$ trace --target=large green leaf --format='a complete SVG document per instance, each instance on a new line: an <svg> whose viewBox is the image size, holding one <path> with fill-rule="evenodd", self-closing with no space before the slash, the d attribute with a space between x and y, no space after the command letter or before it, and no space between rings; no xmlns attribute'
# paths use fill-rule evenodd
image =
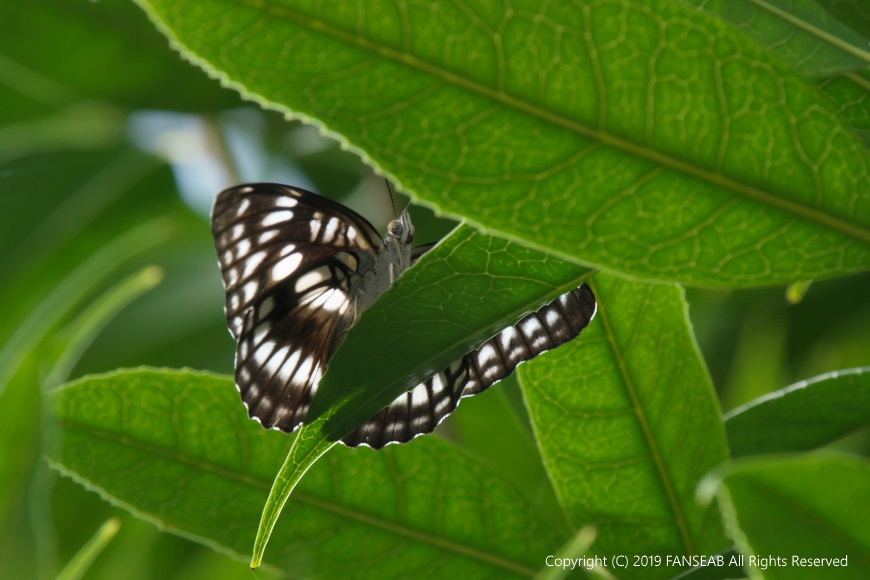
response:
<svg viewBox="0 0 870 580"><path fill-rule="evenodd" d="M732 453L735 457L739 456L781 452L807 450L829 443L858 429L870 425L870 369L860 368L835 372L795 384L751 402L729 413L724 419Z"/></svg>
<svg viewBox="0 0 870 580"><path fill-rule="evenodd" d="M408 271L367 311L353 328L331 362L308 414L312 420L339 404L343 410L333 415L326 427L328 434L342 437L401 394L417 385L434 371L443 370L474 347L523 315L562 294L578 287L589 274L587 269L500 238L482 234L466 226L461 226L423 257L415 268ZM367 368L365 375L358 372L360 368Z"/></svg>
<svg viewBox="0 0 870 580"><path fill-rule="evenodd" d="M723 512L728 532L745 556L744 563L754 578L798 580L808 578L866 579L870 573L870 505L867 501L867 491L870 487L870 465L866 460L843 455L820 453L794 456L762 458L738 461L702 482L701 495L707 497L715 494Z"/></svg>
<svg viewBox="0 0 870 580"><path fill-rule="evenodd" d="M727 547L715 509L697 507L694 498L695 485L706 472L727 458L726 442L713 389L690 330L681 289L671 285L644 285L598 273L591 284L600 302L597 317L579 340L535 359L535 363L520 368L520 376L541 449L554 486L573 526L594 525L599 532L592 550L598 555L625 554L713 555ZM656 577L675 574L677 569L665 568L633 569L631 573Z"/></svg>
<svg viewBox="0 0 870 580"><path fill-rule="evenodd" d="M528 576L567 538L556 535L518 491L456 448L432 437L382 451L336 449L308 473L276 528L266 562L297 575L395 577L421 571L439 577ZM269 487L292 438L276 431L266 431L247 418L231 379L203 373L141 369L82 379L52 393L51 407L62 428L48 451L51 464L110 500L159 525L237 556L248 552Z"/></svg>
<svg viewBox="0 0 870 580"><path fill-rule="evenodd" d="M813 76L826 76L859 70L870 65L870 52L867 48L869 40L835 17L814 0L682 0L729 22L748 34L805 74Z"/></svg>
<svg viewBox="0 0 870 580"><path fill-rule="evenodd" d="M264 512L252 565L258 565L272 529L286 501L307 470L338 440L435 371L441 370L505 326L557 296L578 287L589 273L583 268L500 238L484 235L466 226L460 226L405 274L368 310L351 330L332 360L308 412L308 424L303 427L277 477Z"/></svg>
<svg viewBox="0 0 870 580"><path fill-rule="evenodd" d="M815 82L832 100L837 111L856 129L870 129L870 86L866 70L870 65L869 37L853 30L849 26L861 20L857 6L842 6L833 14L813 0L684 0L688 4L695 6L732 24L806 75L820 78ZM848 18L841 17L851 11Z"/></svg>
<svg viewBox="0 0 870 580"><path fill-rule="evenodd" d="M870 261L870 182L868 153L812 86L773 56L729 26L687 6L649 0L605 0L576 3L513 3L510 11L487 2L401 6L382 0L357 5L247 0L142 0L138 1L184 55L233 88L264 105L319 124L342 139L427 204L501 234L580 262L641 277L676 280L701 285L758 285L835 275L866 268Z"/></svg>

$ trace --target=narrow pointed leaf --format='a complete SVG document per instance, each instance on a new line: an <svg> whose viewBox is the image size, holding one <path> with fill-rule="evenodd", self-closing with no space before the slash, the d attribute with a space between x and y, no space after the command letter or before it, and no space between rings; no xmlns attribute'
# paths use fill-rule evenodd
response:
<svg viewBox="0 0 870 580"><path fill-rule="evenodd" d="M582 263L641 277L705 285L765 285L838 275L866 268L870 262L870 156L814 86L733 27L680 3L641 0L515 5L509 11L482 1L432 5L400 5L382 0L356 5L220 0L137 0L185 56L252 100L325 127L427 204L489 230Z"/></svg>
<svg viewBox="0 0 870 580"><path fill-rule="evenodd" d="M686 305L680 288L670 285L645 285L598 273L591 284L599 301L599 312L587 331L575 342L545 354L519 372L540 447L555 488L573 526L593 525L599 533L591 551L598 555L631 554L712 555L728 547L714 508L695 505L695 486L705 473L727 458L727 448L715 394L688 325ZM643 570L653 577L675 575L679 569Z"/></svg>
<svg viewBox="0 0 870 580"><path fill-rule="evenodd" d="M865 498L870 487L870 464L865 459L830 453L817 453L789 456L751 459L737 462L705 480L700 491L703 498L715 496L722 509L728 532L746 557L745 562L753 577L794 580L823 578L864 579L870 575L870 505Z"/></svg>
<svg viewBox="0 0 870 580"><path fill-rule="evenodd" d="M760 454L809 450L832 442L858 429L870 425L870 368L859 368L834 372L795 384L760 398L732 411L725 416L725 424L732 453L735 457Z"/></svg>
<svg viewBox="0 0 870 580"><path fill-rule="evenodd" d="M246 562L272 480L286 455L292 438L278 431L266 431L247 417L231 378L204 373L140 369L81 379L51 393L51 410L62 428L48 448L50 464L114 503L163 528L204 543ZM367 572L376 577L400 577L422 570L434 577L509 577L533 575L545 557L565 541L512 486L455 447L432 437L408 446L394 446L378 452L337 447L311 469L299 485L274 529L264 565L280 568L291 576L343 577L356 575L364 559Z"/></svg>
<svg viewBox="0 0 870 580"><path fill-rule="evenodd" d="M78 580L84 576L94 561L111 541L120 529L120 520L113 518L108 520L97 530L92 539L85 544L82 548L64 568L57 576L55 580Z"/></svg>

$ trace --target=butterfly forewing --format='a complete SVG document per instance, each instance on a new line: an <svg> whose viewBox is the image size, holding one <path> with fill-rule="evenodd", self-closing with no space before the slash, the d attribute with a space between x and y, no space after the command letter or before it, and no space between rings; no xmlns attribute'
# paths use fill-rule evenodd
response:
<svg viewBox="0 0 870 580"><path fill-rule="evenodd" d="M217 196L212 223L226 294L226 313L230 332L236 340L236 382L250 415L264 425L290 432L304 422L312 397L332 355L363 309L370 305L402 271L415 263L433 244L409 248L414 231L406 212L394 223L398 229L383 240L371 224L347 207L305 190L274 184L252 184L228 189ZM390 443L403 443L430 432L457 407L461 398L482 392L514 371L517 365L576 337L595 315L596 301L589 287L584 285L561 296L528 315L398 398L343 439L348 446L366 445L378 449Z"/></svg>
<svg viewBox="0 0 870 580"><path fill-rule="evenodd" d="M383 243L371 224L350 209L310 192L275 184L258 184L227 189L218 196L213 212L212 225L226 293L226 312L229 328L237 342L236 361L236 382L251 416L266 426L292 431L303 421L312 396L330 358L344 334L356 319L355 297L364 276L375 269L378 254L383 250Z"/></svg>

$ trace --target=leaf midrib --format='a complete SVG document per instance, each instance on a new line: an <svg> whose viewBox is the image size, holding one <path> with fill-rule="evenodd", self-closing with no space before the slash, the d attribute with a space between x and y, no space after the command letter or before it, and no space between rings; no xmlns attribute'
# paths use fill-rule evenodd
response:
<svg viewBox="0 0 870 580"><path fill-rule="evenodd" d="M228 0L257 9L309 29L410 67L454 85L536 117L604 144L743 195L745 197L828 227L859 240L870 243L870 230L835 216L767 192L755 186L724 175L650 148L592 128L531 103L478 83L437 65L332 26L321 20L293 11L287 7L270 5L266 0ZM284 107L259 94L265 103L280 109ZM250 89L238 82L245 92Z"/></svg>
<svg viewBox="0 0 870 580"><path fill-rule="evenodd" d="M608 343L615 359L627 393L632 403L634 411L644 439L647 445L662 487L664 491L681 539L688 554L697 554L696 546L688 528L685 514L676 493L671 476L666 467L655 435L647 419L645 410L641 403L637 389L622 352L618 347L613 326L609 318L609 312L605 306L599 301L597 314L601 321L604 328ZM596 291L594 280L590 283L597 296L603 294Z"/></svg>
<svg viewBox="0 0 870 580"><path fill-rule="evenodd" d="M532 577L537 571L521 563L509 560L499 555L480 550L372 516L299 491L294 490L292 499L331 513L411 539L429 544L455 553L491 564L512 572ZM197 458L173 449L169 449L138 439L68 419L63 419L62 424L64 428L152 454L164 458L180 462L204 471L268 492L272 488L269 482L231 470L214 463Z"/></svg>

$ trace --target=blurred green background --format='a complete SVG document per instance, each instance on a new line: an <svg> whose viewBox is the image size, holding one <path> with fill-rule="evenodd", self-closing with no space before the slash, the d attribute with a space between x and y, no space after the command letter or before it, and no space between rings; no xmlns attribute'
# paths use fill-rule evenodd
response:
<svg viewBox="0 0 870 580"><path fill-rule="evenodd" d="M247 565L146 524L51 471L40 460L41 438L46 431L40 407L40 392L82 375L144 365L232 372L233 346L223 316L223 295L208 223L211 200L220 189L242 181L279 181L315 190L348 204L381 228L394 214L384 180L317 130L258 109L178 58L135 5L127 0L86 1L43 0L2 3L0 46L0 259L4 282L0 288L0 547L0 578L53 577L108 517L120 517L121 530L89 572L91 578L251 578ZM777 388L830 371L866 364L870 345L870 274L814 283L797 305L788 302L785 287L736 292L688 289L691 319L725 411ZM501 445L507 455L513 442L501 419L522 403L515 383L505 384L465 403L440 431L471 449ZM419 241L436 240L453 226L423 208L412 210ZM870 449L868 433L863 431L838 444L864 454ZM539 466L513 465L511 477L524 484L522 469L538 478Z"/></svg>

